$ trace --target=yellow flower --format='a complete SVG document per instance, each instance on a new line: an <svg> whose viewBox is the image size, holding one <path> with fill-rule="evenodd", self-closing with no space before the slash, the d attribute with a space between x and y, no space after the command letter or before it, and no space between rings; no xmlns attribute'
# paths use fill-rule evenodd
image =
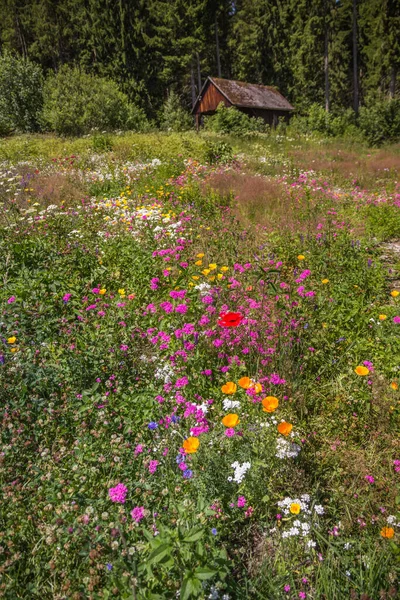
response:
<svg viewBox="0 0 400 600"><path fill-rule="evenodd" d="M222 423L225 427L232 428L233 428L240 423L239 416L236 414L232 413L227 415L222 419Z"/></svg>
<svg viewBox="0 0 400 600"><path fill-rule="evenodd" d="M210 269L204 269L202 272L203 275L206 276L210 273Z"/></svg>
<svg viewBox="0 0 400 600"><path fill-rule="evenodd" d="M18 348L16 347L12 347L11 350L12 353L14 353L18 351Z"/></svg>
<svg viewBox="0 0 400 600"><path fill-rule="evenodd" d="M390 539L394 537L394 529L391 527L383 527L380 532L380 535L384 538Z"/></svg>
<svg viewBox="0 0 400 600"><path fill-rule="evenodd" d="M121 288L119 290L118 288L118 292L121 296L125 296L125 289Z"/></svg>
<svg viewBox="0 0 400 600"><path fill-rule="evenodd" d="M202 264L202 260L199 260L195 262L196 267L197 266L201 266Z"/></svg>
<svg viewBox="0 0 400 600"><path fill-rule="evenodd" d="M328 284L329 283L329 279L326 278L322 280L322 284Z"/></svg>
<svg viewBox="0 0 400 600"><path fill-rule="evenodd" d="M369 374L369 370L367 367L360 365L355 368L355 373L360 376L365 376Z"/></svg>
<svg viewBox="0 0 400 600"><path fill-rule="evenodd" d="M291 513L297 515L299 514L301 510L301 506L300 504L295 502L290 505L289 509Z"/></svg>
<svg viewBox="0 0 400 600"><path fill-rule="evenodd" d="M392 297L396 298L400 293L398 290L392 290L394 291L390 291L392 292L390 293Z"/></svg>
<svg viewBox="0 0 400 600"><path fill-rule="evenodd" d="M199 279L199 276L192 276L192 279L197 280Z"/></svg>
<svg viewBox="0 0 400 600"><path fill-rule="evenodd" d="M213 263L210 263L209 265L209 269L211 270L215 270L217 268L217 264Z"/></svg>
<svg viewBox="0 0 400 600"><path fill-rule="evenodd" d="M297 258L300 262L301 261L305 259L305 256L300 254L300 255L297 256Z"/></svg>
<svg viewBox="0 0 400 600"><path fill-rule="evenodd" d="M223 272L227 272L229 269L230 268L226 266L222 266L220 270Z"/></svg>
<svg viewBox="0 0 400 600"><path fill-rule="evenodd" d="M197 452L198 449L200 444L199 439L196 437L190 437L186 439L185 439L183 443L183 447L186 453L190 453L189 454Z"/></svg>
<svg viewBox="0 0 400 600"><path fill-rule="evenodd" d="M101 295L105 295L107 290L105 289L107 288L102 288L101 290L100 288L99 294Z"/></svg>
<svg viewBox="0 0 400 600"><path fill-rule="evenodd" d="M228 382L221 387L221 391L225 394L233 394L236 392L237 388L236 384L233 382Z"/></svg>
<svg viewBox="0 0 400 600"><path fill-rule="evenodd" d="M262 385L259 383L255 383L251 385L251 387L257 395L258 394L262 391Z"/></svg>
<svg viewBox="0 0 400 600"><path fill-rule="evenodd" d="M397 383L398 382L391 382L390 385L391 388L396 391L397 389L398 391L398 387L399 387Z"/></svg>
<svg viewBox="0 0 400 600"><path fill-rule="evenodd" d="M273 396L268 396L262 400L263 411L271 413L275 411L277 408L279 404L279 399Z"/></svg>
<svg viewBox="0 0 400 600"><path fill-rule="evenodd" d="M12 336L7 339L8 344L14 344L16 341L16 337L14 336Z"/></svg>
<svg viewBox="0 0 400 600"><path fill-rule="evenodd" d="M204 257L204 253L200 253L195 256L199 259L202 259Z"/></svg>
<svg viewBox="0 0 400 600"><path fill-rule="evenodd" d="M217 278L219 280L221 280L223 278L223 274L222 273L218 273Z"/></svg>
<svg viewBox="0 0 400 600"><path fill-rule="evenodd" d="M382 321L386 320L387 319L387 315L383 314L380 314L379 316L379 320Z"/></svg>

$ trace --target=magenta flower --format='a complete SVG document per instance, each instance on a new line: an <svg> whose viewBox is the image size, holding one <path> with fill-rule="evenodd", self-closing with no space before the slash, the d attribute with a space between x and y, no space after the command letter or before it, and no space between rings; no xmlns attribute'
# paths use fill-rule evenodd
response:
<svg viewBox="0 0 400 600"><path fill-rule="evenodd" d="M118 485L113 488L109 488L109 496L112 502L119 503L125 503L126 497L128 490L128 489L124 484L120 483Z"/></svg>
<svg viewBox="0 0 400 600"><path fill-rule="evenodd" d="M14 303L16 299L16 297L15 296L11 296L8 300L7 303L10 304ZM69 296L71 296L70 293Z"/></svg>
<svg viewBox="0 0 400 600"><path fill-rule="evenodd" d="M237 502L237 506L240 508L245 506L246 504L246 498L243 496L239 496Z"/></svg>
<svg viewBox="0 0 400 600"><path fill-rule="evenodd" d="M371 484L373 484L375 481L374 477L370 475L366 475L365 478L365 480Z"/></svg>
<svg viewBox="0 0 400 600"><path fill-rule="evenodd" d="M400 316L395 316L393 319L393 323L396 324L400 324Z"/></svg>
<svg viewBox="0 0 400 600"><path fill-rule="evenodd" d="M225 435L230 438L231 436L232 438L235 434L235 432L234 428L227 428L225 431Z"/></svg>
<svg viewBox="0 0 400 600"><path fill-rule="evenodd" d="M145 510L143 506L137 506L130 513L133 520L137 523L139 523L144 517L145 516L144 513Z"/></svg>
<svg viewBox="0 0 400 600"><path fill-rule="evenodd" d="M93 294L98 294L100 292L100 288L94 287L96 288L94 288L91 290Z"/></svg>
<svg viewBox="0 0 400 600"><path fill-rule="evenodd" d="M148 471L149 469L150 474L154 474L156 472L159 462L160 461L155 460L151 460L149 464Z"/></svg>

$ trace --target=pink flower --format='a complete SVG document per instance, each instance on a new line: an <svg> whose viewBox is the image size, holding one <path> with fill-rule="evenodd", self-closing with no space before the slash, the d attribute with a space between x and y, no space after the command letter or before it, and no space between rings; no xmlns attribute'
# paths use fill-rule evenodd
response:
<svg viewBox="0 0 400 600"><path fill-rule="evenodd" d="M11 296L8 300L7 303L10 304L14 303L16 299L15 296ZM67 295L65 295L71 297L71 294ZM63 301L65 297L66 296L64 296Z"/></svg>
<svg viewBox="0 0 400 600"><path fill-rule="evenodd" d="M135 449L134 454L136 456L141 453L143 452L143 446L142 444L138 444Z"/></svg>
<svg viewBox="0 0 400 600"><path fill-rule="evenodd" d="M400 324L400 316L395 316L393 319L393 323L396 324Z"/></svg>
<svg viewBox="0 0 400 600"><path fill-rule="evenodd" d="M160 461L155 460L151 460L149 464L149 465L148 469L151 474L153 474L156 472L159 462Z"/></svg>
<svg viewBox="0 0 400 600"><path fill-rule="evenodd" d="M246 498L243 496L239 496L237 502L237 506L240 508L245 506L246 502Z"/></svg>
<svg viewBox="0 0 400 600"><path fill-rule="evenodd" d="M227 428L225 431L225 435L230 438L231 436L232 438L235 434L235 432L234 428Z"/></svg>
<svg viewBox="0 0 400 600"><path fill-rule="evenodd" d="M145 516L144 513L145 510L143 506L137 506L130 513L133 520L137 523L139 523L144 517Z"/></svg>
<svg viewBox="0 0 400 600"><path fill-rule="evenodd" d="M98 294L100 291L100 289L96 287L91 290L93 294Z"/></svg>
<svg viewBox="0 0 400 600"><path fill-rule="evenodd" d="M374 477L370 475L366 475L365 478L365 480L369 482L371 484L373 484L375 481Z"/></svg>
<svg viewBox="0 0 400 600"><path fill-rule="evenodd" d="M125 503L126 497L128 491L127 487L124 484L120 483L118 485L113 488L109 488L109 496L112 502L119 503Z"/></svg>

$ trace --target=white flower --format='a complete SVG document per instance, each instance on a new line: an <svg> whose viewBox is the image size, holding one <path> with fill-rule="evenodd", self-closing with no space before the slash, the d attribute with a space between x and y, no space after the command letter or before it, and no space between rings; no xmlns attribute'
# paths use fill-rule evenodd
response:
<svg viewBox="0 0 400 600"><path fill-rule="evenodd" d="M321 505L315 505L314 507L314 511L319 515L323 515L324 513L324 507Z"/></svg>
<svg viewBox="0 0 400 600"><path fill-rule="evenodd" d="M312 540L307 541L307 544L306 544L308 548L315 548L316 546L316 542Z"/></svg>
<svg viewBox="0 0 400 600"><path fill-rule="evenodd" d="M281 459L290 458L296 458L301 450L301 447L298 445L282 438L278 438L276 445L276 452L275 456Z"/></svg>
<svg viewBox="0 0 400 600"><path fill-rule="evenodd" d="M223 407L226 411L231 409L234 408L240 407L240 401L235 401L227 398L223 400Z"/></svg>
<svg viewBox="0 0 400 600"><path fill-rule="evenodd" d="M246 473L250 468L252 463L248 462L244 462L241 466L238 461L233 462L230 466L235 470L233 480L237 483L241 483ZM228 478L228 482L232 480L232 478Z"/></svg>

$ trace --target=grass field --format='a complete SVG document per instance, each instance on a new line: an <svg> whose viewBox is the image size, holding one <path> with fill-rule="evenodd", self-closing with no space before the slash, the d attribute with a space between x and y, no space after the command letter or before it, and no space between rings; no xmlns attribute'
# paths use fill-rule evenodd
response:
<svg viewBox="0 0 400 600"><path fill-rule="evenodd" d="M1 337L0 362L2 418L0 460L0 597L11 599L246 599L383 600L400 597L400 145L372 150L354 142L275 135L237 138L207 134L153 134L95 135L70 141L48 136L15 137L0 142L0 271Z"/></svg>

